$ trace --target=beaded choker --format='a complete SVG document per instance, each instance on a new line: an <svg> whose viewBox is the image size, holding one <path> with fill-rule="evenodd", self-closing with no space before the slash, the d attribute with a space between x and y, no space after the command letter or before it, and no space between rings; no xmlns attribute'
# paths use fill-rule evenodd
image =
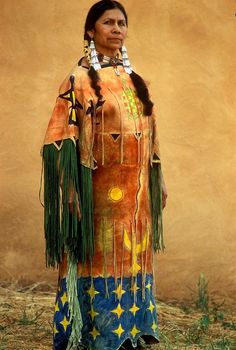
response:
<svg viewBox="0 0 236 350"><path fill-rule="evenodd" d="M106 56L100 53L97 54L99 62L104 64L105 65L111 65L113 67L116 74L116 75L120 75L120 72L117 67L118 65L122 65L121 61L118 57L118 54L116 57L112 57Z"/></svg>

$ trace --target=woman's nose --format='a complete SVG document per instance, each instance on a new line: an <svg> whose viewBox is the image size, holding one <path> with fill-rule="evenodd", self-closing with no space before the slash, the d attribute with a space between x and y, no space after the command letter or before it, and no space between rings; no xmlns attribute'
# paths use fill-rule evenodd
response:
<svg viewBox="0 0 236 350"><path fill-rule="evenodd" d="M120 28L118 24L119 23L115 23L113 28L113 32L118 33L120 33Z"/></svg>

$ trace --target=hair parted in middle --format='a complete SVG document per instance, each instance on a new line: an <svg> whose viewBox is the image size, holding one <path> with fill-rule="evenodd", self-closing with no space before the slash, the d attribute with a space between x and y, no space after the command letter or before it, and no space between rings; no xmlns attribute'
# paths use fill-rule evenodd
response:
<svg viewBox="0 0 236 350"><path fill-rule="evenodd" d="M93 5L90 9L87 15L84 28L84 40L90 42L91 40L90 36L88 35L88 31L95 29L95 24L100 17L102 16L105 11L109 10L116 9L120 10L123 14L125 18L126 24L128 27L128 17L125 9L122 4L117 1L111 0L101 0ZM143 104L143 109L144 115L148 116L152 115L153 103L150 99L149 92L145 82L144 81L141 76L133 71L130 75L136 91L138 97ZM100 79L98 74L96 70L91 66L90 67L88 73L91 80L91 86L95 91L95 93L100 101L103 97L101 94L101 88L99 84Z"/></svg>

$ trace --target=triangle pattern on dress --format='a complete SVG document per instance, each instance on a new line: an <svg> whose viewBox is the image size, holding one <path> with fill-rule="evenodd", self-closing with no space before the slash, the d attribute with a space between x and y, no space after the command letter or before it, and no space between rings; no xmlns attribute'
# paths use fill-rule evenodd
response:
<svg viewBox="0 0 236 350"><path fill-rule="evenodd" d="M142 134L141 132L135 132L134 135L137 140L139 140L141 138Z"/></svg>
<svg viewBox="0 0 236 350"><path fill-rule="evenodd" d="M56 148L59 152L60 151L63 145L63 140L57 140L53 142L53 144Z"/></svg>
<svg viewBox="0 0 236 350"><path fill-rule="evenodd" d="M153 156L153 161L160 161L160 159L156 153L154 153Z"/></svg>
<svg viewBox="0 0 236 350"><path fill-rule="evenodd" d="M119 139L120 135L120 133L112 133L110 134L114 142L115 142Z"/></svg>

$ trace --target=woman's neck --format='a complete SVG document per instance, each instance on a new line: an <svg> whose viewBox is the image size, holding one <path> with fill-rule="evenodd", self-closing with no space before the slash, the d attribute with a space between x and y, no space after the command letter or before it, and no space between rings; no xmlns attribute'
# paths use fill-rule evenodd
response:
<svg viewBox="0 0 236 350"><path fill-rule="evenodd" d="M98 51L99 53L100 54L106 57L112 58L116 58L118 56L119 52L119 50L118 49L114 50L108 50L101 48L100 48L96 46L97 53Z"/></svg>

